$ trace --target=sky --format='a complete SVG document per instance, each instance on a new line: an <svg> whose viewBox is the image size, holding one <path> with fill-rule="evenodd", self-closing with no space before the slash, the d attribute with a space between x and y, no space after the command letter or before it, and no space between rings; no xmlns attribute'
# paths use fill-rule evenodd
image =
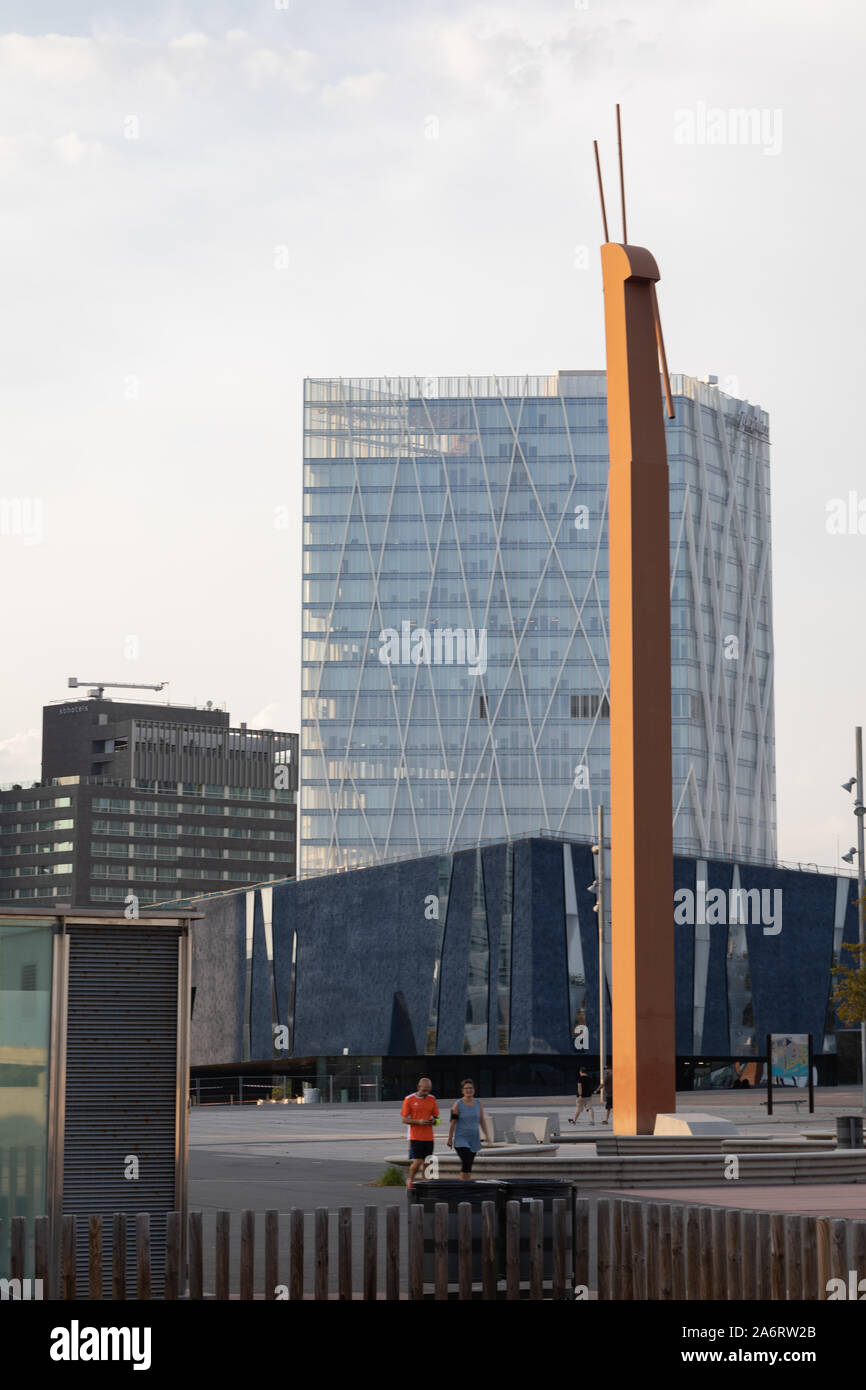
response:
<svg viewBox="0 0 866 1390"><path fill-rule="evenodd" d="M864 10L852 0L712 0L521 0L493 5L454 0L209 0L193 3L0 0L0 595L0 783L38 777L42 703L65 697L68 679L169 684L160 699L227 705L235 723L298 730L300 702L301 399L304 376L515 374L604 367L600 218L591 140L600 140L615 240L615 102L622 104L630 240L653 250L661 272L659 295L670 371L716 376L728 390L768 410L771 421L777 798L780 858L830 866L857 840L851 800L839 785L854 772L854 725L866 722L866 666L857 607L866 572L866 481L861 440L865 281L839 249L858 224L862 200Z"/></svg>

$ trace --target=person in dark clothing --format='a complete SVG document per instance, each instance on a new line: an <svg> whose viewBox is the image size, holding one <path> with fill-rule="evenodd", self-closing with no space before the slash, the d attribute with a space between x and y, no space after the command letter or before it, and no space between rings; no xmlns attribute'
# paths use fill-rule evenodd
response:
<svg viewBox="0 0 866 1390"><path fill-rule="evenodd" d="M574 1115L569 1122L575 1125L584 1109L589 1110L590 1124L594 1124L594 1114L591 1097L596 1089L593 1084L594 1079L586 1067L582 1066L579 1071L577 1090L577 1103Z"/></svg>

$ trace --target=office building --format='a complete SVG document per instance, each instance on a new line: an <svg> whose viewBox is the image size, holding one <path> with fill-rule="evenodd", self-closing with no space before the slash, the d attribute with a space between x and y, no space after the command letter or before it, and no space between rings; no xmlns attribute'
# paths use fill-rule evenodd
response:
<svg viewBox="0 0 866 1390"><path fill-rule="evenodd" d="M543 832L589 839L598 803L610 804L606 386L603 372L561 372L548 377L308 380L305 386L303 661L301 744L301 876ZM769 448L767 413L721 392L714 381L673 376L676 420L666 422L670 475L673 785L674 849L680 853L773 862L776 852Z"/></svg>
<svg viewBox="0 0 866 1390"><path fill-rule="evenodd" d="M77 907L122 904L132 895L142 904L295 875L298 735L230 726L230 714L220 709L93 698L50 704L44 707L42 777L38 782L0 789L0 901L8 903L72 903Z"/></svg>

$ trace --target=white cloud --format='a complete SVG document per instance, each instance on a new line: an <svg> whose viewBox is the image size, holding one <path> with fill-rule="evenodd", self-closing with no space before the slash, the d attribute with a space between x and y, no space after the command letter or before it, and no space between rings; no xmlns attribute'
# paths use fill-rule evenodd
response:
<svg viewBox="0 0 866 1390"><path fill-rule="evenodd" d="M41 750L41 730L32 727L0 741L0 785L10 782L31 783L40 777Z"/></svg>

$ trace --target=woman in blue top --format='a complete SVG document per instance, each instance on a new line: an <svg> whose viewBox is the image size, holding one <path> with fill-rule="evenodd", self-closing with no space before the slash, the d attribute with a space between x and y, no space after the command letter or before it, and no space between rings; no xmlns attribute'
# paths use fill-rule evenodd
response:
<svg viewBox="0 0 866 1390"><path fill-rule="evenodd" d="M474 1159L481 1146L480 1131L482 1126L488 1143L492 1142L487 1121L480 1100L476 1100L474 1083L468 1079L461 1083L462 1099L458 1100L452 1108L447 1146L455 1149L460 1158L462 1167L461 1180L470 1180Z"/></svg>

